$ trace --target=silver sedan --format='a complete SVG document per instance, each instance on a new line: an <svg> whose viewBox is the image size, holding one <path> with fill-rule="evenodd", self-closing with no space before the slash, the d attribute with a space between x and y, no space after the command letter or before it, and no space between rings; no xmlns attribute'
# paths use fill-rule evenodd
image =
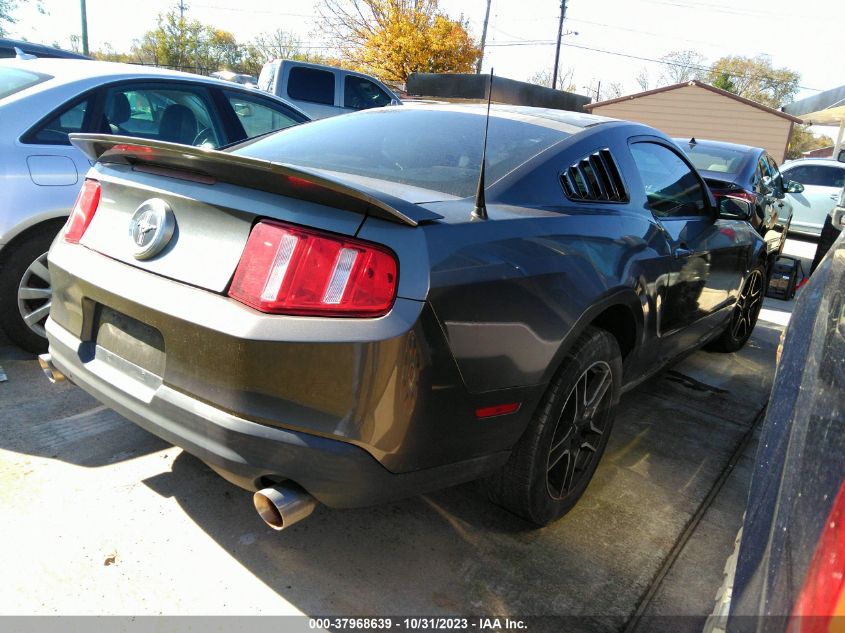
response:
<svg viewBox="0 0 845 633"><path fill-rule="evenodd" d="M46 348L43 325L49 313L51 297L50 275L45 260L50 243L66 221L91 162L67 140L70 132L92 132L115 134L216 148L307 121L307 115L281 99L227 82L174 71L134 65L70 59L28 59L0 59L0 176L3 180L3 195L0 199L0 325L10 339L25 349L36 352Z"/></svg>

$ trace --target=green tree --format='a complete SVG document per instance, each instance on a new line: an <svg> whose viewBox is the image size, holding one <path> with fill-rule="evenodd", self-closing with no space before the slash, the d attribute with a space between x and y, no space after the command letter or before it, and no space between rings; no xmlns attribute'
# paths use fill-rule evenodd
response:
<svg viewBox="0 0 845 633"><path fill-rule="evenodd" d="M473 72L481 51L469 35L467 22L462 18L454 21L441 12L437 0L323 0L323 4L318 7L321 32L337 44L341 59L352 66L375 75L389 82L404 82L411 72Z"/></svg>
<svg viewBox="0 0 845 633"><path fill-rule="evenodd" d="M712 85L723 90L730 92L736 93L737 91L729 73L723 72L712 78Z"/></svg>
<svg viewBox="0 0 845 633"><path fill-rule="evenodd" d="M31 0L0 0L0 36L4 36L8 35L7 26L16 24L17 20L13 14L21 2L25 3ZM38 12L43 14L47 13L41 0L38 0L37 5Z"/></svg>
<svg viewBox="0 0 845 633"><path fill-rule="evenodd" d="M90 56L98 60L102 61L119 62L124 63L136 61L131 53L121 53L116 51L110 43L105 43L103 47L100 49L90 52ZM71 36L72 50L78 50L73 36Z"/></svg>
<svg viewBox="0 0 845 633"><path fill-rule="evenodd" d="M131 61L204 73L225 69L237 71L242 70L247 53L246 47L240 45L232 33L179 15L175 10L158 16L158 26L134 42L128 59L120 59L125 55L109 50L96 52L98 58Z"/></svg>
<svg viewBox="0 0 845 633"><path fill-rule="evenodd" d="M814 135L809 130L809 126L795 126L792 131L786 155L787 159L796 159L801 157L804 152L825 147L832 147L834 144L833 139L824 135Z"/></svg>
<svg viewBox="0 0 845 633"><path fill-rule="evenodd" d="M176 11L172 11L164 15L159 15L157 28L147 32L141 39L134 42L131 51L136 60L142 63L190 70L195 69L199 71L205 70L199 67L198 60L201 55L201 50L203 37L206 33L206 28L198 21L180 17Z"/></svg>
<svg viewBox="0 0 845 633"><path fill-rule="evenodd" d="M712 66L705 80L711 84L770 107L778 108L785 103L792 101L797 92L800 79L800 74L787 68L773 68L770 57L763 55L754 57L728 56L718 59Z"/></svg>

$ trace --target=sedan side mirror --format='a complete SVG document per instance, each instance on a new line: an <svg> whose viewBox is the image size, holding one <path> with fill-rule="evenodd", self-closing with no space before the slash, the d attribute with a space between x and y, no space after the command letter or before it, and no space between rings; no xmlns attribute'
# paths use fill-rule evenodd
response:
<svg viewBox="0 0 845 633"><path fill-rule="evenodd" d="M786 188L786 193L802 193L804 190L804 185L798 182L793 181L789 181Z"/></svg>
<svg viewBox="0 0 845 633"><path fill-rule="evenodd" d="M727 219L740 220L748 221L751 217L753 210L751 203L743 199L732 197L723 197L719 199L719 217Z"/></svg>

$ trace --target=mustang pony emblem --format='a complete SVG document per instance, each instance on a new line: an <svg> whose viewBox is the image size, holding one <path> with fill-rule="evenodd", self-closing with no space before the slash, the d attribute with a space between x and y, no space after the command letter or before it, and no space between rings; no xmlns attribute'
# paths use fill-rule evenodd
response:
<svg viewBox="0 0 845 633"><path fill-rule="evenodd" d="M137 208L132 217L129 224L129 235L133 244L133 256L137 259L142 260L151 258L161 252L171 240L176 226L175 217L169 205L161 199L154 198L146 201Z"/></svg>

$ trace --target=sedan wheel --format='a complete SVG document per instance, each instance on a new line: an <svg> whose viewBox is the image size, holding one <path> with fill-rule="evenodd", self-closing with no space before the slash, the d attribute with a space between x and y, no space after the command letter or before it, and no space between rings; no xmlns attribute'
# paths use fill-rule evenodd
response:
<svg viewBox="0 0 845 633"><path fill-rule="evenodd" d="M29 351L37 353L47 350L45 324L51 308L52 294L50 275L47 262L47 252L59 226L50 225L44 232L32 235L23 242L6 248L13 249L8 252L4 249L3 254L5 259L0 276L0 324L12 342Z"/></svg>
<svg viewBox="0 0 845 633"><path fill-rule="evenodd" d="M47 264L47 253L45 252L28 267L21 280L18 290L18 307L21 317L29 328L42 337L46 337L44 326L51 307L52 291L50 283L50 276Z"/></svg>
<svg viewBox="0 0 845 633"><path fill-rule="evenodd" d="M540 402L523 435L513 449L509 460L501 470L484 481L486 490L492 501L538 525L545 525L559 518L571 509L586 490L608 441L621 388L622 360L617 340L608 332L590 326L571 348Z"/></svg>

